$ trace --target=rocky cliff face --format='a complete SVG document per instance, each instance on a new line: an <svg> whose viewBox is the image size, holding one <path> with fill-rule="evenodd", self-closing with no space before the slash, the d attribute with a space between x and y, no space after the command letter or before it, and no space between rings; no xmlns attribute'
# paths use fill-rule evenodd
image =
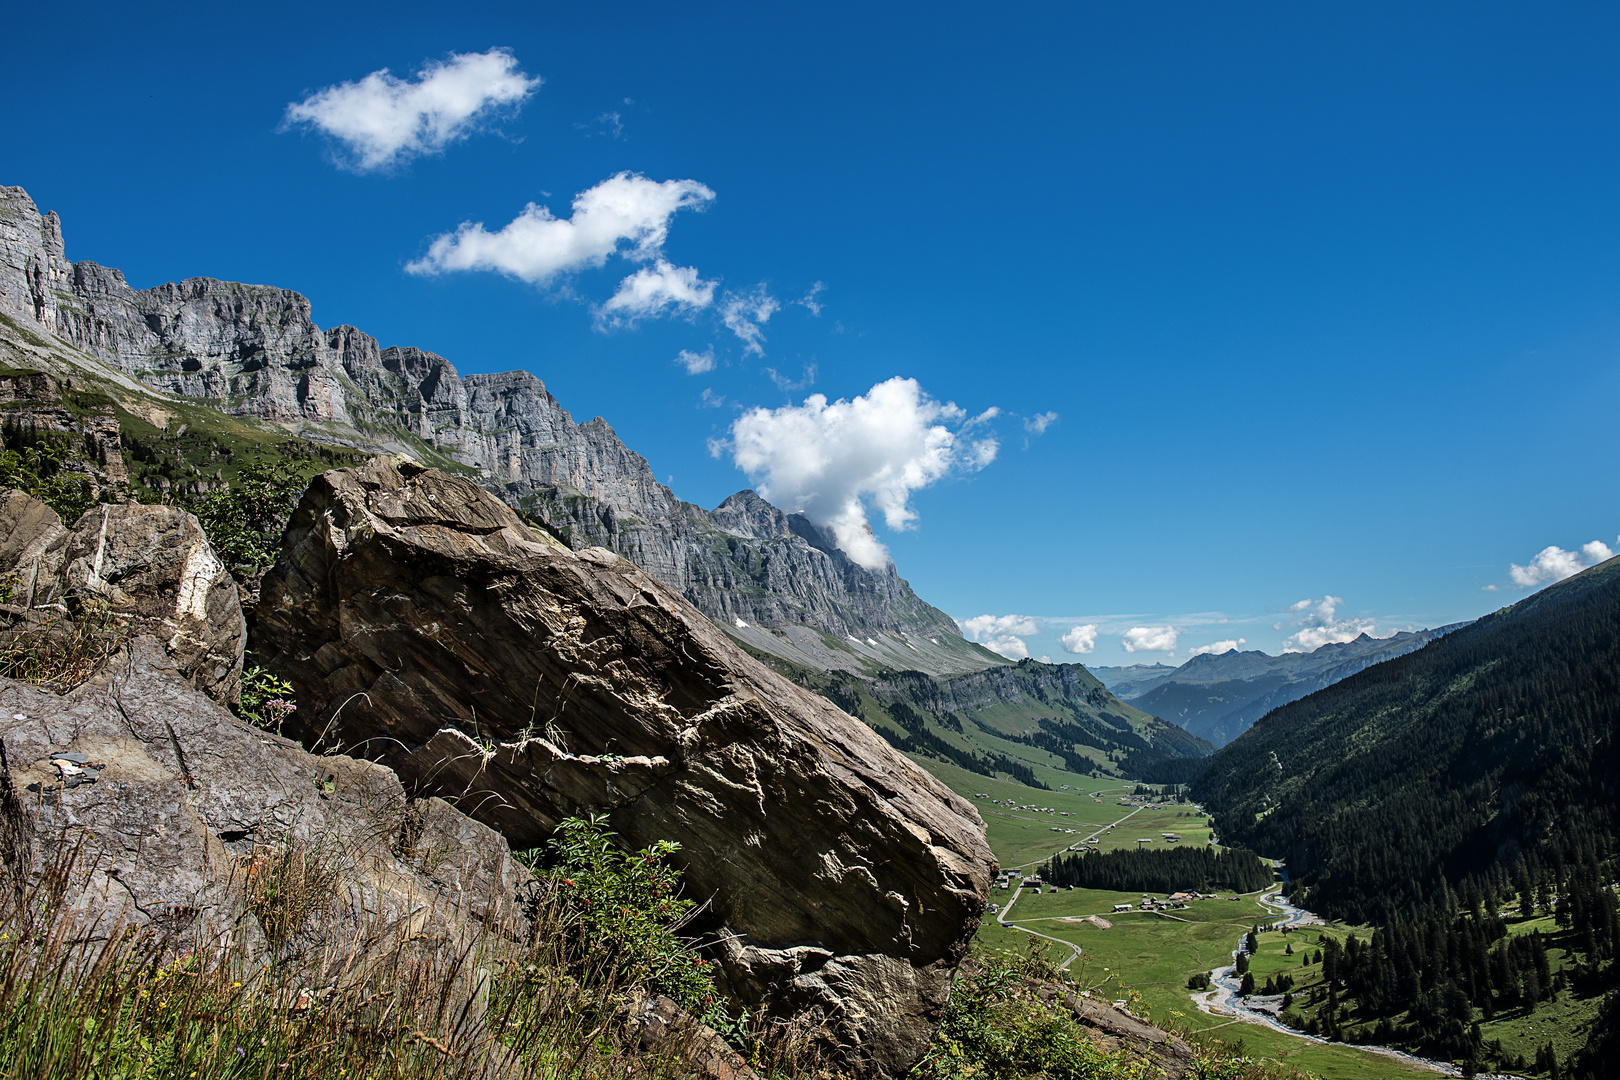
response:
<svg viewBox="0 0 1620 1080"><path fill-rule="evenodd" d="M838 638L891 632L960 637L952 619L918 599L892 566L874 573L851 562L813 523L770 506L751 491L738 493L712 512L681 501L656 480L646 460L626 447L602 418L577 424L535 377L525 372L461 377L445 358L414 348L381 348L376 339L350 326L322 329L313 323L308 299L285 289L198 278L134 290L117 270L67 259L60 221L53 212L42 216L22 188L0 188L0 312L22 328L37 327L156 391L204 402L225 413L271 423L308 438L368 449L405 452L427 463L469 473L510 504L537 515L572 548L609 547L673 587L713 620L767 627L807 626ZM998 662L986 655L974 658L982 667Z"/></svg>
<svg viewBox="0 0 1620 1080"><path fill-rule="evenodd" d="M327 472L313 483L288 528L282 559L266 579L256 617L260 657L296 686L302 734L385 763L415 790L443 795L523 848L540 843L564 816L603 813L626 845L677 840L687 890L701 900L728 984L741 999L789 1014L819 1006L839 1033L845 1059L863 1075L902 1077L923 1051L948 997L950 978L985 907L994 864L974 809L829 701L776 677L665 585L603 548L572 551L525 526L508 507L466 479L380 457L361 469Z"/></svg>

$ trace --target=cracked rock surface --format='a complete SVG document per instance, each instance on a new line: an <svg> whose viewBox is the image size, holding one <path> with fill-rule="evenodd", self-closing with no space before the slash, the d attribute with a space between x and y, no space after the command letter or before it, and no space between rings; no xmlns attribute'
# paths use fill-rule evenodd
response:
<svg viewBox="0 0 1620 1080"><path fill-rule="evenodd" d="M328 472L314 482L291 521L280 562L262 584L255 648L265 664L294 683L304 738L386 764L410 787L444 797L521 848L539 845L567 815L604 814L626 845L677 840L687 894L703 902L725 978L739 998L786 1012L818 1006L831 1017L848 1064L869 1076L903 1076L927 1044L948 996L950 978L986 905L995 865L975 810L853 718L753 661L676 592L606 549L569 550L525 526L510 509L471 481L385 458L360 469Z"/></svg>
<svg viewBox="0 0 1620 1080"><path fill-rule="evenodd" d="M32 609L60 608L81 616L88 601L105 603L127 633L152 635L159 638L184 678L219 702L237 701L247 632L235 581L210 546L196 516L176 507L132 504L93 506L67 529L50 507L17 490L0 489L0 575L14 575L13 601Z"/></svg>
<svg viewBox="0 0 1620 1080"><path fill-rule="evenodd" d="M186 682L159 641L139 636L114 657L100 675L64 696L0 678L0 730L12 792L3 847L5 874L40 878L58 852L81 845L77 871L63 901L79 914L88 934L108 933L119 920L200 937L243 924L241 897L244 869L255 854L282 850L291 843L316 853L339 873L338 903L315 931L340 938L394 924L408 931L444 926L458 908L480 919L495 911L506 917L514 891L527 877L498 835L436 799L409 805L396 776L373 763L341 756L315 757L288 740L246 725Z"/></svg>

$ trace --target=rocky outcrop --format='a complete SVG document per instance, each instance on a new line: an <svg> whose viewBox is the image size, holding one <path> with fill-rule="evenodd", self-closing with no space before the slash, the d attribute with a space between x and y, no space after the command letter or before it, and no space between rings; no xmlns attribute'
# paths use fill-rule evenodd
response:
<svg viewBox="0 0 1620 1080"><path fill-rule="evenodd" d="M7 445L34 445L48 441L71 452L67 467L82 470L92 479L97 487L128 483L128 473L122 455L121 427L111 400L103 394L75 391L46 373L36 370L0 371L0 430Z"/></svg>
<svg viewBox="0 0 1620 1080"><path fill-rule="evenodd" d="M447 359L415 348L381 348L376 339L348 325L323 330L312 321L309 300L289 290L196 278L137 291L115 269L67 260L59 221L54 214L42 216L22 188L0 188L0 312L54 334L64 342L163 393L196 399L229 414L265 421L314 440L410 455L426 463L467 471L510 504L538 516L574 549L602 545L632 560L723 625L806 626L838 638L889 632L960 636L952 619L918 599L892 565L872 572L849 560L823 532L800 515L786 515L749 492L739 493L711 512L678 499L600 417L579 425L529 372L460 376Z"/></svg>
<svg viewBox="0 0 1620 1080"><path fill-rule="evenodd" d="M89 608L97 604L116 620L124 634L152 634L159 639L186 680L219 702L237 700L247 634L236 583L212 550L195 516L176 507L130 504L93 506L68 530L49 507L18 491L0 491L0 528L11 524L17 534L0 539L0 575L13 576L13 596L30 608L53 607L95 619Z"/></svg>
<svg viewBox="0 0 1620 1080"><path fill-rule="evenodd" d="M190 686L155 639L137 637L96 678L63 696L0 678L0 732L14 805L8 808L7 869L39 880L62 852L78 849L78 862L61 902L78 913L81 933L103 936L120 921L202 940L243 925L243 878L255 855L297 848L318 854L337 876L333 906L310 933L350 940L358 929L375 933L382 923L416 934L460 912L470 917L509 916L515 890L526 877L499 836L437 799L408 804L398 779L383 766L343 756L314 757L287 740L247 726Z"/></svg>
<svg viewBox="0 0 1620 1080"><path fill-rule="evenodd" d="M538 844L566 815L605 814L623 843L636 848L664 838L681 843L687 893L702 900L726 982L742 1000L791 1013L818 1006L829 1016L853 1065L876 1077L902 1076L925 1047L948 996L949 979L986 904L994 865L977 812L856 720L756 663L672 589L604 548L575 552L526 527L509 508L469 480L380 458L360 470L334 470L316 479L293 518L280 561L264 583L257 615L259 656L296 686L305 736L386 764L414 789L445 796L522 848Z"/></svg>

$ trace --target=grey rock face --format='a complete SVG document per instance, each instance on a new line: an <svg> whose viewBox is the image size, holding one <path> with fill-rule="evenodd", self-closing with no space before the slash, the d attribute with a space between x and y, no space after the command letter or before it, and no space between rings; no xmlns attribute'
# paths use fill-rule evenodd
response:
<svg viewBox="0 0 1620 1080"><path fill-rule="evenodd" d="M94 506L70 529L63 529L54 511L19 491L0 491L0 529L9 526L16 532L0 538L0 574L15 574L29 606L57 602L81 610L93 599L105 603L129 632L156 635L190 683L220 702L237 700L247 632L235 582L211 548L195 516L178 508L135 504Z"/></svg>
<svg viewBox="0 0 1620 1080"><path fill-rule="evenodd" d="M435 799L409 807L397 778L377 764L340 756L314 757L288 741L244 724L190 686L156 640L138 638L97 678L62 697L0 678L0 733L22 822L14 822L6 859L37 878L58 845L85 844L64 902L81 914L88 935L105 934L120 917L127 923L196 929L201 939L241 922L242 856L292 843L324 852L341 875L341 901L317 932L345 936L357 928L376 929L378 919L413 929L458 907L478 918L501 913L526 875L497 834ZM81 772L71 775L51 761L82 761ZM412 813L408 847L395 833Z"/></svg>
<svg viewBox="0 0 1620 1080"><path fill-rule="evenodd" d="M62 564L62 548L67 532L56 512L42 502L14 489L0 490L0 576L12 576L12 602L22 608L33 608L36 596L42 599L55 594L58 575Z"/></svg>
<svg viewBox="0 0 1620 1080"><path fill-rule="evenodd" d="M360 470L329 471L315 481L292 520L281 560L264 583L256 618L263 662L294 682L304 732L388 765L419 790L455 797L460 808L501 831L516 848L538 844L564 816L601 812L630 847L670 838L681 843L688 894L711 902L706 916L725 941L720 957L729 984L745 1000L788 1011L819 1004L830 1014L854 1065L875 1076L903 1076L927 1043L947 998L949 978L984 910L994 865L977 812L855 719L764 668L670 588L604 548L573 552L524 526L510 509L468 480L379 458Z"/></svg>
<svg viewBox="0 0 1620 1080"><path fill-rule="evenodd" d="M671 586L710 617L728 626L738 618L757 626L809 626L836 637L900 631L960 637L952 619L918 599L892 566L873 573L850 561L820 530L800 515L787 515L746 491L711 512L677 499L600 417L578 425L535 377L525 372L461 377L445 358L414 348L387 348L354 327L318 328L306 298L289 290L197 278L137 291L115 269L68 261L56 215L41 215L22 188L0 188L0 309L54 332L62 340L161 392L193 398L227 413L272 422L311 439L411 455L430 465L467 471L506 502L539 516L574 549L607 546Z"/></svg>

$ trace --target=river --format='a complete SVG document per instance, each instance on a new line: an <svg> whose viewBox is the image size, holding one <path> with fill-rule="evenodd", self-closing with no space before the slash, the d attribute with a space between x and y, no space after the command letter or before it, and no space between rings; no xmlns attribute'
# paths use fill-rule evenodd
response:
<svg viewBox="0 0 1620 1080"><path fill-rule="evenodd" d="M1272 1012L1257 1006L1239 994L1241 980L1235 973L1236 951L1243 948L1243 937L1239 936L1233 955L1234 962L1211 973L1212 989L1189 995L1200 1012L1212 1015L1229 1016L1242 1022L1266 1026L1285 1034L1323 1044L1331 1044L1329 1040L1310 1035L1281 1023ZM1323 924L1321 919L1311 912L1288 903L1279 892L1264 897L1260 902L1275 911L1270 927L1274 929L1284 926L1299 928ZM1462 1076L1461 1069L1451 1063L1427 1059L1387 1046L1338 1043L1403 1061L1450 1076ZM1481 1072L1479 1080L1517 1080L1517 1078ZM1275 1008L1278 997L1260 998L1257 999Z"/></svg>

